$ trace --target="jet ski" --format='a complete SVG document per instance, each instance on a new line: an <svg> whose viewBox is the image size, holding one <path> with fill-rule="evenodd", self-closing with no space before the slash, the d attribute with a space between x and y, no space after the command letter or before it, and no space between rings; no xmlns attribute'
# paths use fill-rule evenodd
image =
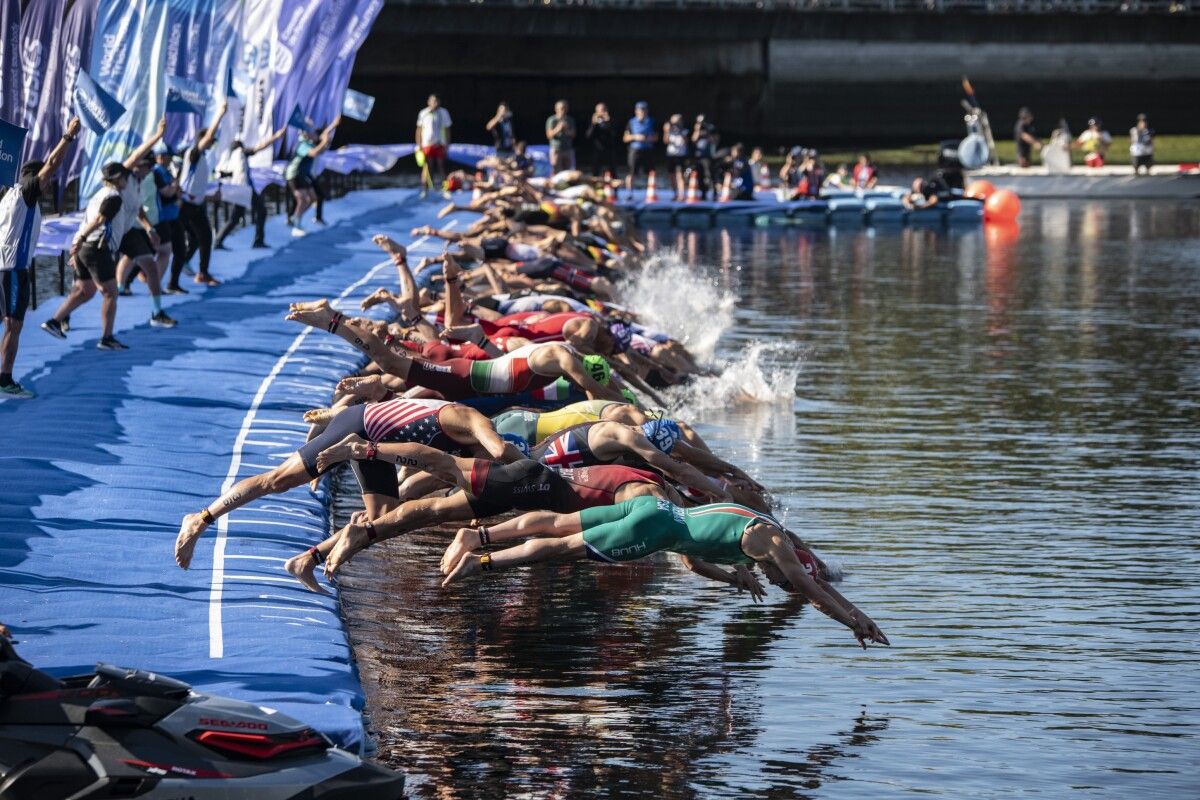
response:
<svg viewBox="0 0 1200 800"><path fill-rule="evenodd" d="M305 724L273 710L240 701L196 693L186 683L149 672L100 664L89 674L58 679L33 667L18 655L9 640L0 635L0 800L96 800L100 798L143 798L150 800L392 800L403 796L404 776L335 747L326 737Z"/></svg>

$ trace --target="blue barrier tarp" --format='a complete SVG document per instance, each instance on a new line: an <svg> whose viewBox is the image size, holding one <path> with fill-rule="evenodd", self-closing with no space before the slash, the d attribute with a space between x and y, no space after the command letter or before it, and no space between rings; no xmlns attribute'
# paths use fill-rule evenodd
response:
<svg viewBox="0 0 1200 800"><path fill-rule="evenodd" d="M248 249L252 229L243 229L228 240L231 251L214 253L213 272L227 283L213 289L190 284L190 296L164 298L179 327L168 330L148 327L150 305L143 286L119 302L117 334L132 348L124 352L97 351L99 299L74 312L68 341L54 340L36 327L58 307L58 297L27 315L16 377L39 393L37 400L0 402L4 443L0 455L0 621L12 628L22 656L59 674L89 670L96 660L153 670L186 680L201 691L224 694L279 709L319 728L348 749L363 748L363 695L335 598L310 594L281 570L284 560L325 537L328 523L324 501L303 488L257 501L227 517L227 536L221 541L214 525L200 542L191 570L181 571L172 559L180 519L221 493L223 484L276 466L305 439L304 409L326 405L337 379L361 363L360 355L341 340L283 320L288 302L328 297L348 311L378 285L395 286L395 271L369 237L379 231L407 243L411 227L434 222L438 205L418 203L413 189L355 193L327 205L329 227L293 241L280 217L268 220L267 239L283 246L271 252ZM416 256L440 251L440 242L417 246Z"/></svg>

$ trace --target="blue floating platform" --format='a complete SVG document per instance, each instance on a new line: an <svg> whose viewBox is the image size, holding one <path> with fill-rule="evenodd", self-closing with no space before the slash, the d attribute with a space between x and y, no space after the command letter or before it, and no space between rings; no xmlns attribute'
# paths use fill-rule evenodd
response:
<svg viewBox="0 0 1200 800"><path fill-rule="evenodd" d="M37 328L60 302L56 298L28 314L16 377L39 394L35 400L0 402L5 438L0 526L0 621L9 626L24 658L58 674L87 671L98 660L177 676L203 691L223 694L278 709L317 727L347 749L362 751L366 745L361 714L364 698L335 596L312 595L282 571L283 560L324 538L328 529L326 501L303 488L260 500L222 519L199 543L191 570L179 570L172 558L180 518L220 494L224 486L278 464L305 441L304 409L327 404L337 379L361 363L361 355L338 339L283 320L288 302L327 297L350 310L376 285L395 283L394 270L369 237L381 231L407 243L411 227L436 222L437 204L418 202L413 189L354 193L325 206L330 225L294 241L280 216L268 221L267 239L281 247L273 251L249 250L252 229L244 228L228 240L231 251L214 253L213 272L226 283L216 289L189 284L191 295L163 298L179 326L168 330L149 328L150 304L143 287L119 301L117 334L132 348L123 352L97 351L99 301L75 311L67 342L52 338ZM417 242L413 253L436 253L441 245Z"/></svg>

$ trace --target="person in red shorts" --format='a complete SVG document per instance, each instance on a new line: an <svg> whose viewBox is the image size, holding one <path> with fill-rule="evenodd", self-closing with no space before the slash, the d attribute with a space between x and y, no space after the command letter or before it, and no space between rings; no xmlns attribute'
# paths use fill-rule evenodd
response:
<svg viewBox="0 0 1200 800"><path fill-rule="evenodd" d="M450 140L452 122L449 112L441 106L437 94L431 94L428 99L426 108L422 109L418 114L414 141L417 149L421 151L425 162L422 171L422 197L427 196L430 187L441 186L445 175L445 161ZM443 194L449 199L449 191Z"/></svg>

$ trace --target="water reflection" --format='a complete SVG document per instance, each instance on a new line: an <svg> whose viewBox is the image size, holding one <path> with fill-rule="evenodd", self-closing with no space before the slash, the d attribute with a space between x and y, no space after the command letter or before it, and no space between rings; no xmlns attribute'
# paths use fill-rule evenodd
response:
<svg viewBox="0 0 1200 800"><path fill-rule="evenodd" d="M713 448L746 466L774 491L788 519L847 569L844 591L882 623L896 646L862 654L821 616L776 594L760 607L702 583L665 560L623 569L544 565L442 593L434 568L445 536L424 534L363 555L346 581L345 599L385 759L410 771L417 797L764 797L879 798L921 793L952 798L1194 796L1200 645L1190 633L1200 612L1200 471L1200 297L1196 291L1200 213L1194 205L1028 203L1019 227L974 229L654 231L655 238L742 299L721 355L736 359L750 341L774 342L773 357L801 365L794 404L704 407L698 422Z"/></svg>

